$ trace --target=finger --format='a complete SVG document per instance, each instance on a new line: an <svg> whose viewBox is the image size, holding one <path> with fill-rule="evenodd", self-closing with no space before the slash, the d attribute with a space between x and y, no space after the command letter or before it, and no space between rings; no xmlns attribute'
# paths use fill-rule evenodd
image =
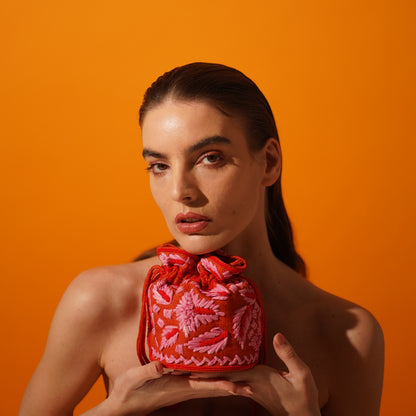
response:
<svg viewBox="0 0 416 416"><path fill-rule="evenodd" d="M199 379L189 378L189 386L194 390L198 397L215 396L242 395L247 395L252 394L251 388L248 384L244 383L235 383L228 380L220 379Z"/></svg>
<svg viewBox="0 0 416 416"><path fill-rule="evenodd" d="M284 336L283 334L279 333L275 335L273 341L273 345L276 353L279 357L284 363L287 367L289 371L292 375L298 374L302 374L309 370L309 368L299 357L293 347Z"/></svg>
<svg viewBox="0 0 416 416"><path fill-rule="evenodd" d="M213 379L224 378L229 374L225 372L208 371L206 372L198 371L200 372L191 372L189 376L190 378L197 379Z"/></svg>
<svg viewBox="0 0 416 416"><path fill-rule="evenodd" d="M161 377L163 374L163 365L158 361L154 361L145 365L132 368L127 372L126 376L129 382L137 388L140 387L147 382Z"/></svg>

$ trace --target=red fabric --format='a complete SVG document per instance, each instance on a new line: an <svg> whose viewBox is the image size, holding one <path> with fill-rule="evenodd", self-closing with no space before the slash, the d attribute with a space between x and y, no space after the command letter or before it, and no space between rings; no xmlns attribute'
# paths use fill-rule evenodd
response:
<svg viewBox="0 0 416 416"><path fill-rule="evenodd" d="M157 251L162 264L154 266L150 269L146 278L143 290L141 319L137 344L138 355L142 365L150 362L145 352L145 338L147 338L150 360L159 360L166 367L188 371L227 371L245 369L264 361L265 331L265 316L259 292L255 284L241 274L246 268L246 263L242 258L235 256L226 256L219 253L211 253L201 256L192 255L177 247L170 245L162 245Z"/></svg>

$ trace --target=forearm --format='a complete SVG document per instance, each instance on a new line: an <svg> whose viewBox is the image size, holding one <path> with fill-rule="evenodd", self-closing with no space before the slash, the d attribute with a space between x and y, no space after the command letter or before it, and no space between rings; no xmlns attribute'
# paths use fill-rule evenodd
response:
<svg viewBox="0 0 416 416"><path fill-rule="evenodd" d="M108 404L105 400L98 405L79 416L116 416L116 413L112 412L110 408L109 409Z"/></svg>

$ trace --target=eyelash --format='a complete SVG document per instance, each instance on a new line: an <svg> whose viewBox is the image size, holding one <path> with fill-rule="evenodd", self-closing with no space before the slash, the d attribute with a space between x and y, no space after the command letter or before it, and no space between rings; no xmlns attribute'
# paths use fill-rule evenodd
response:
<svg viewBox="0 0 416 416"><path fill-rule="evenodd" d="M145 170L149 172L151 172L155 175L159 175L164 173L163 172L165 169L166 171L167 166L166 164L158 162L154 162L156 163L150 163L150 164ZM166 168L161 170L163 171L161 171L157 172L153 169L158 166L163 166Z"/></svg>
<svg viewBox="0 0 416 416"><path fill-rule="evenodd" d="M212 153L207 153L198 158L196 164L202 163L206 166L209 168L216 168L221 167L224 161L224 158L222 154L218 153L214 153L210 152ZM155 175L160 175L164 173L164 171L166 171L169 166L167 164L159 162L153 162L149 164L149 165L146 169L146 171L151 172ZM204 163L203 162L203 160L208 158L210 157L214 157L215 161ZM155 167L159 167L160 170L161 165L163 167L161 171L155 171Z"/></svg>
<svg viewBox="0 0 416 416"><path fill-rule="evenodd" d="M214 167L212 168L216 167L224 161L224 156L223 158L222 154L216 152L212 152L203 155L198 159L198 163L200 160L201 162L205 159L209 158L210 157L214 157L217 159L213 162L208 162L207 165Z"/></svg>

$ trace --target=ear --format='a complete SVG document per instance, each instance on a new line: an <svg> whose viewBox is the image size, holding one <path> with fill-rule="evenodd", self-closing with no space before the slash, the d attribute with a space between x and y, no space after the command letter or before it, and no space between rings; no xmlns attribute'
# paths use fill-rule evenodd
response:
<svg viewBox="0 0 416 416"><path fill-rule="evenodd" d="M262 185L266 186L270 186L274 184L279 178L281 174L281 167L282 163L281 154L281 150L280 145L277 139L273 138L269 138L266 143L263 149L265 161L265 170L262 182Z"/></svg>

